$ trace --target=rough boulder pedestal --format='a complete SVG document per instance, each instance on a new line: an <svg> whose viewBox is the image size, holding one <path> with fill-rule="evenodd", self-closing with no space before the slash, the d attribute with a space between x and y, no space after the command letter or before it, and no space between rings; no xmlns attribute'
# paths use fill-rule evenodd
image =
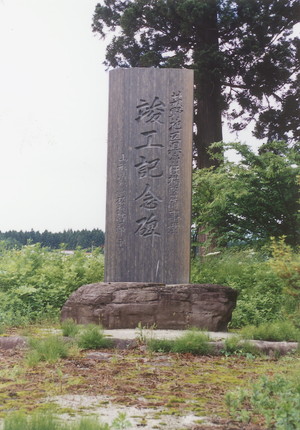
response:
<svg viewBox="0 0 300 430"><path fill-rule="evenodd" d="M237 292L229 287L211 284L179 284L169 285L153 283L117 282L98 283L81 286L78 290L73 293L62 308L61 319L73 318L77 323L84 324L93 323L100 324L107 329L113 329L136 328L139 323L149 327L153 325L159 329L186 329L190 327L196 327L212 331L227 331L227 326L231 319L232 312L236 304Z"/></svg>

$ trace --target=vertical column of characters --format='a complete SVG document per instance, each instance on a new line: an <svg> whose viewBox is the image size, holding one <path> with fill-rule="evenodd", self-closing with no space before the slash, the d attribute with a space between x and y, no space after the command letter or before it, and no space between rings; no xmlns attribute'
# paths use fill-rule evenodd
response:
<svg viewBox="0 0 300 430"><path fill-rule="evenodd" d="M161 167L161 159L159 153L164 147L159 138L160 126L164 124L165 104L158 96L154 96L150 101L142 98L139 101L136 107L138 116L134 119L139 123L139 134L140 138L135 147L135 161L134 168L136 169L140 192L135 198L135 202L138 206L138 211L141 215L136 220L136 226L135 235L144 238L150 237L152 238L161 236L158 210L162 202L159 192L163 175L163 170Z"/></svg>
<svg viewBox="0 0 300 430"><path fill-rule="evenodd" d="M127 208L126 195L126 188L128 172L128 161L123 152L118 161L117 168L117 182L116 205L116 222L117 240L118 248L125 249L125 236L127 217L126 206Z"/></svg>
<svg viewBox="0 0 300 430"><path fill-rule="evenodd" d="M167 229L169 234L173 234L177 231L180 220L180 216L178 199L180 187L180 168L182 149L182 114L183 110L182 91L175 91L171 94L169 114L169 127L168 150L168 225Z"/></svg>

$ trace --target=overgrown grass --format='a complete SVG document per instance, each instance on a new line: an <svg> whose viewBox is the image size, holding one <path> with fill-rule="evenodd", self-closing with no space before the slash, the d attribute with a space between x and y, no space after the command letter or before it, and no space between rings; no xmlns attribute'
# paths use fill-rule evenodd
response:
<svg viewBox="0 0 300 430"><path fill-rule="evenodd" d="M65 342L64 338L57 336L53 335L45 338L33 338L29 339L29 343L30 349L27 355L27 364L31 367L36 366L39 362L43 361L51 363L54 363L61 358L66 358L70 353L72 346L73 346L71 342Z"/></svg>
<svg viewBox="0 0 300 430"><path fill-rule="evenodd" d="M162 352L185 353L191 353L195 355L208 355L211 351L211 347L209 343L209 336L205 333L195 329L191 329L193 330L188 330L181 336L176 339L172 340L162 339L149 339L147 342L147 346L150 351Z"/></svg>
<svg viewBox="0 0 300 430"><path fill-rule="evenodd" d="M262 422L262 417L265 423L266 428L280 430L299 430L300 426L300 378L292 381L281 377L273 378L262 377L258 382L254 384L251 390L238 389L232 392L226 393L226 403L230 414L236 420L247 422L255 420Z"/></svg>
<svg viewBox="0 0 300 430"><path fill-rule="evenodd" d="M67 319L61 322L60 326L61 326L63 336L70 337L75 337L78 333L80 329L79 325L72 319L70 318Z"/></svg>
<svg viewBox="0 0 300 430"><path fill-rule="evenodd" d="M253 339L271 341L300 341L300 330L294 326L293 322L287 321L279 321L277 322L273 322L261 324L258 326L247 326L243 328L239 333L244 337L242 338Z"/></svg>
<svg viewBox="0 0 300 430"><path fill-rule="evenodd" d="M113 420L112 424L102 423L96 418L84 417L77 421L69 423L60 421L55 415L36 413L30 416L27 416L21 413L13 413L4 419L4 430L101 430L126 429L132 426L124 413L119 413L118 417Z"/></svg>
<svg viewBox="0 0 300 430"><path fill-rule="evenodd" d="M94 324L90 324L83 327L79 334L77 339L79 347L83 349L94 349L109 348L113 346L113 341L105 336L104 332L102 327Z"/></svg>

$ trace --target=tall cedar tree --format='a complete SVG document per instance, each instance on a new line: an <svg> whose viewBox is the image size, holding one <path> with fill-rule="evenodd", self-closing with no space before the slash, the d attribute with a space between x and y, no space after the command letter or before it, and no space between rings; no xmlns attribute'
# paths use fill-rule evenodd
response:
<svg viewBox="0 0 300 430"><path fill-rule="evenodd" d="M109 67L182 67L195 69L195 112L194 155L198 167L208 167L216 163L209 156L207 150L210 143L222 140L222 113L226 115L234 130L241 130L255 119L254 135L260 139L267 137L267 141L277 140L300 139L299 117L300 81L299 73L299 39L292 33L293 27L299 20L299 0L104 0L96 6L93 18L93 31L98 33L104 38L107 34L115 33L107 48L105 64Z"/></svg>

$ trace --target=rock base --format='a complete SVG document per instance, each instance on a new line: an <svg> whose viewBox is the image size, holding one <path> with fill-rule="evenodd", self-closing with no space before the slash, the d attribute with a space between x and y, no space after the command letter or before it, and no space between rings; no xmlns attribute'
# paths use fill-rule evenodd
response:
<svg viewBox="0 0 300 430"><path fill-rule="evenodd" d="M194 327L211 331L227 331L227 326L231 319L232 312L236 304L237 292L229 287L211 284L182 284L170 285L147 283L113 282L115 283L97 283L82 286L72 294L63 307L61 313L61 320L71 318L80 324L97 323L108 329L116 329L135 328L140 324L144 327L154 326L158 329L172 329L179 330Z"/></svg>

